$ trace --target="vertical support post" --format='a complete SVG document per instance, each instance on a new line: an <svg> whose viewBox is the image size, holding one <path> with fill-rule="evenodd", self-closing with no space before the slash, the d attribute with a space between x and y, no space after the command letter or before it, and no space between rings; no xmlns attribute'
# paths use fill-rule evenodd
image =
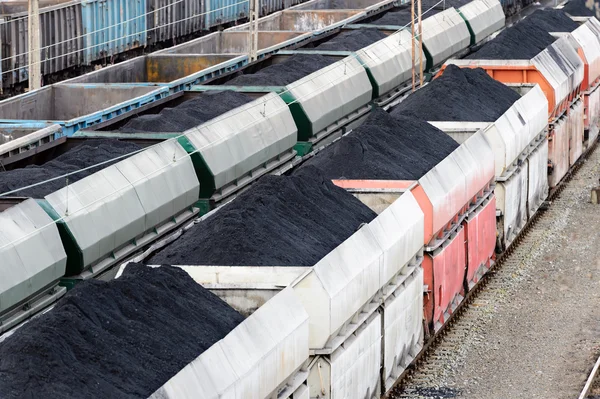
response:
<svg viewBox="0 0 600 399"><path fill-rule="evenodd" d="M258 45L258 24L259 4L259 0L249 0L250 6L249 37L249 54L250 62L257 61Z"/></svg>
<svg viewBox="0 0 600 399"><path fill-rule="evenodd" d="M418 0L418 25L419 47L419 66L420 82L419 86L421 87L423 84L423 61L422 57L423 53L422 32L422 0Z"/></svg>
<svg viewBox="0 0 600 399"><path fill-rule="evenodd" d="M411 48L412 54L411 58L412 65L411 69L412 73L412 91L415 92L415 82L416 78L415 73L415 3L414 5L415 0L411 0Z"/></svg>
<svg viewBox="0 0 600 399"><path fill-rule="evenodd" d="M28 50L29 67L28 71L29 83L29 90L34 90L41 87L41 67L40 44L39 0L28 0Z"/></svg>

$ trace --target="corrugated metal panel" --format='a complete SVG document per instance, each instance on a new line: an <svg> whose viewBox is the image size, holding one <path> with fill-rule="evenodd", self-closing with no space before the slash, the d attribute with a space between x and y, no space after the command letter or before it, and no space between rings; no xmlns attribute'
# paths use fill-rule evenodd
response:
<svg viewBox="0 0 600 399"><path fill-rule="evenodd" d="M528 217L531 218L535 213L539 207L547 197L548 193L548 177L547 173L548 157L548 140L544 139L534 151L527 157L528 179Z"/></svg>
<svg viewBox="0 0 600 399"><path fill-rule="evenodd" d="M148 40L149 44L153 45L159 42L168 41L174 41L179 38L188 35L204 30L204 1L183 0L178 2L163 0L148 0L148 14L146 18L146 24L149 30L148 35Z"/></svg>
<svg viewBox="0 0 600 399"><path fill-rule="evenodd" d="M381 339L382 335L381 326L381 315L376 312L367 323L359 328L355 335L350 338L331 355L331 384L330 399L368 399L379 396L381 355Z"/></svg>
<svg viewBox="0 0 600 399"><path fill-rule="evenodd" d="M175 143L163 143L157 148L148 149L64 188L46 196L46 200L64 221L77 244L82 255L83 266L86 267L104 258L120 247L174 215L197 200L198 183L191 161ZM177 161L173 162L174 155Z"/></svg>
<svg viewBox="0 0 600 399"><path fill-rule="evenodd" d="M249 2L242 0L205 0L205 8L204 12L206 12L204 26L205 29L209 29L247 17L249 12Z"/></svg>
<svg viewBox="0 0 600 399"><path fill-rule="evenodd" d="M385 382L385 391L387 392L422 348L423 342L423 269L419 266L405 281L385 302L383 307L384 325L384 345L385 351L383 365L383 378Z"/></svg>
<svg viewBox="0 0 600 399"><path fill-rule="evenodd" d="M82 20L84 33L85 61L88 64L94 61L102 59L139 47L143 47L147 45L146 0L81 0L81 6Z"/></svg>
<svg viewBox="0 0 600 399"><path fill-rule="evenodd" d="M383 257L380 280L382 284L386 284L402 270L421 249L423 245L422 238L424 234L423 228L424 224L424 215L412 193L405 192L376 218L369 223L372 232L383 251Z"/></svg>
<svg viewBox="0 0 600 399"><path fill-rule="evenodd" d="M573 166L581 156L583 149L584 123L584 112L582 100L579 100L571 106L568 117L567 118L569 126L570 135L569 148L569 164Z"/></svg>
<svg viewBox="0 0 600 399"><path fill-rule="evenodd" d="M34 200L29 199L0 213L0 267L0 314L3 313L54 282L64 275L66 264L66 255L56 226L52 220Z"/></svg>
<svg viewBox="0 0 600 399"><path fill-rule="evenodd" d="M356 52L358 57L370 72L377 86L374 94L375 98L381 96L411 79L412 73L412 57L411 34L405 30L395 33L384 39L374 43ZM425 59L424 54L421 59Z"/></svg>
<svg viewBox="0 0 600 399"><path fill-rule="evenodd" d="M286 9L300 2L299 0L260 0L259 7L260 7L259 12L259 16L262 17L284 9Z"/></svg>
<svg viewBox="0 0 600 399"><path fill-rule="evenodd" d="M424 282L432 290L432 295L426 298L424 308L432 308L433 314L426 314L426 318L433 323L435 331L438 331L448 319L462 299L464 294L463 285L466 263L465 240L464 229L460 226L457 231L450 236L439 249L432 254L427 253L423 262L424 276ZM433 307L427 304L427 302L433 302Z"/></svg>
<svg viewBox="0 0 600 399"><path fill-rule="evenodd" d="M48 7L40 9L40 20L41 70L43 75L58 72L66 68L80 66L83 62L83 54L82 50L84 46L82 22L81 17L81 4L76 1L59 6ZM0 27L1 46L2 62L1 68L3 72L3 88L28 80L28 20L27 13L13 14Z"/></svg>
<svg viewBox="0 0 600 399"><path fill-rule="evenodd" d="M583 81L584 69L584 65L579 56L566 37L561 37L533 58L531 62L543 75L554 88L556 102L554 109L558 108L563 102L568 101L569 95L577 90Z"/></svg>
<svg viewBox="0 0 600 399"><path fill-rule="evenodd" d="M526 168L517 168L508 180L496 183L495 193L497 201L497 209L502 212L502 225L498 227L506 247L511 243L516 236L524 226L527 220L527 199L528 177L528 172Z"/></svg>
<svg viewBox="0 0 600 399"><path fill-rule="evenodd" d="M505 23L505 16L502 10L502 6L498 0L475 0L459 8L459 11L467 21L473 32L474 38L471 44L477 43L484 39L492 33L504 27Z"/></svg>
<svg viewBox="0 0 600 399"><path fill-rule="evenodd" d="M297 140L297 130L289 109L282 99L274 93L270 93L243 106L224 114L213 120L184 132L185 136L199 152L214 178L214 186L216 190L221 190L227 186L235 183L254 169L287 152L291 151Z"/></svg>
<svg viewBox="0 0 600 399"><path fill-rule="evenodd" d="M565 175L567 173L569 166L569 141L570 137L569 122L566 117L562 116L559 120L555 121L549 131L549 152L548 154L550 163L552 164L552 171L549 176L549 184L551 188L555 187Z"/></svg>
<svg viewBox="0 0 600 399"><path fill-rule="evenodd" d="M309 315L310 325L310 348L335 350L342 342L334 342L339 331L347 324L371 301L382 285L380 279L382 256L382 251L368 225L360 229L316 264L312 270L293 284L294 290L299 296Z"/></svg>
<svg viewBox="0 0 600 399"><path fill-rule="evenodd" d="M490 195L479 207L469 214L467 218L463 224L465 228L465 235L467 243L467 270L466 277L470 290L489 269L491 257L493 256L496 244L496 199L494 195Z"/></svg>
<svg viewBox="0 0 600 399"><path fill-rule="evenodd" d="M585 89L593 86L600 76L600 37L598 37L593 29L593 25L589 21L577 28L571 33L573 37L581 47L584 53L588 66L585 72L585 81L583 87Z"/></svg>
<svg viewBox="0 0 600 399"><path fill-rule="evenodd" d="M355 57L347 57L319 71L309 75L291 84L286 87L302 109L310 121L309 131L299 131L299 140L306 141L338 120L367 104L372 98L372 87L365 69Z"/></svg>
<svg viewBox="0 0 600 399"><path fill-rule="evenodd" d="M470 34L465 21L455 8L449 8L422 21L423 43L431 58L431 63L426 67L430 68L443 62L455 54L467 48L470 43Z"/></svg>
<svg viewBox="0 0 600 399"><path fill-rule="evenodd" d="M457 149L452 154L457 161L466 178L466 190L467 200L471 200L475 201L481 198L482 193L490 184L494 179L494 156L493 151L489 143L481 131L478 131L470 137Z"/></svg>
<svg viewBox="0 0 600 399"><path fill-rule="evenodd" d="M150 397L154 398L263 398L271 395L308 360L308 316L291 288L287 288L282 291L246 319L225 337L203 353L173 377Z"/></svg>
<svg viewBox="0 0 600 399"><path fill-rule="evenodd" d="M598 133L598 129L600 126L600 90L598 85L590 94L586 94L584 98L586 102L586 129L588 129L588 147L597 139Z"/></svg>

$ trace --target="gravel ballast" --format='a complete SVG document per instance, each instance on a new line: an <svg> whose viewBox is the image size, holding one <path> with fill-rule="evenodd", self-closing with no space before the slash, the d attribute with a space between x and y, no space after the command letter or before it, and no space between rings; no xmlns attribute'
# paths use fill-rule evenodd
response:
<svg viewBox="0 0 600 399"><path fill-rule="evenodd" d="M83 169L108 160L140 150L139 145L113 139L94 139L89 140L46 163L42 165L31 165L23 168L0 172L0 193L4 193ZM41 185L14 193L10 196L41 198L64 187L66 183L66 179L59 179ZM69 176L69 184L76 182L116 162L112 162L101 166L89 169Z"/></svg>
<svg viewBox="0 0 600 399"><path fill-rule="evenodd" d="M375 108L365 122L346 136L308 160L299 170L308 167L317 167L328 179L366 179L417 180L434 167L459 146L452 138L423 120L404 116L394 117L379 108Z"/></svg>
<svg viewBox="0 0 600 399"><path fill-rule="evenodd" d="M183 270L167 266L153 268L131 263L121 278L107 282L91 280L80 283L61 300L52 311L31 321L0 343L0 398L30 397L41 398L146 398L184 367L243 321L242 315L197 283Z"/></svg>
<svg viewBox="0 0 600 399"><path fill-rule="evenodd" d="M315 50L326 51L357 51L374 43L387 37L385 34L377 29L371 28L361 28L357 30L344 31L332 39L320 44L319 46L315 47Z"/></svg>
<svg viewBox="0 0 600 399"><path fill-rule="evenodd" d="M412 116L429 121L457 121L490 122L495 121L520 98L519 94L507 86L493 79L482 69L460 68L454 65L448 65L442 75L414 93L392 109L391 114L395 116Z"/></svg>
<svg viewBox="0 0 600 399"><path fill-rule="evenodd" d="M264 176L249 190L205 220L197 224L176 241L148 260L148 264L200 265L261 266L312 266L354 233L362 223L368 223L377 215L349 193L326 180L315 168L304 168L292 176Z"/></svg>
<svg viewBox="0 0 600 399"><path fill-rule="evenodd" d="M225 83L226 85L243 86L285 86L323 68L333 63L337 59L317 54L296 54L283 62L266 67L252 74L242 74Z"/></svg>
<svg viewBox="0 0 600 399"><path fill-rule="evenodd" d="M162 109L158 114L143 115L130 119L125 125L117 130L121 132L135 133L140 132L182 132L202 124L240 106L252 101L252 98L242 93L230 91L224 91L220 92L210 92L202 93L197 97L182 103L175 107Z"/></svg>

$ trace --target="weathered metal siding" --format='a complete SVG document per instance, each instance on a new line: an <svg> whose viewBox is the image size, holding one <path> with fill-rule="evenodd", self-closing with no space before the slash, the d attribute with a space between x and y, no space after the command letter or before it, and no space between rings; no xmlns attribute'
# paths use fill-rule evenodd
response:
<svg viewBox="0 0 600 399"><path fill-rule="evenodd" d="M204 0L205 4L205 23L204 27L208 29L247 17L249 12L249 0Z"/></svg>
<svg viewBox="0 0 600 399"><path fill-rule="evenodd" d="M198 32L206 29L203 24L205 17L203 14L205 1L193 0L148 0L147 4L148 10L148 14L146 17L146 22L148 29L148 43L152 45L164 41L176 41L178 38Z"/></svg>
<svg viewBox="0 0 600 399"><path fill-rule="evenodd" d="M84 35L85 60L86 64L130 50L147 45L146 4L146 0L82 0L81 9Z"/></svg>
<svg viewBox="0 0 600 399"><path fill-rule="evenodd" d="M54 73L72 67L81 65L83 58L83 33L81 15L81 4L73 2L60 6L48 7L40 10L40 18L41 70L43 75ZM28 18L26 13L13 14L0 27L0 34L2 62L1 64L3 87L9 87L21 82L28 80Z"/></svg>

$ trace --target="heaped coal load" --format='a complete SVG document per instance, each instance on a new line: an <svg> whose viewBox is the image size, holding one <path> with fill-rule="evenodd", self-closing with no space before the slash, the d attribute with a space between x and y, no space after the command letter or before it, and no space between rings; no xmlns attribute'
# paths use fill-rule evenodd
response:
<svg viewBox="0 0 600 399"><path fill-rule="evenodd" d="M384 33L374 28L362 28L357 30L345 31L316 47L315 50L326 51L357 51L387 37Z"/></svg>
<svg viewBox="0 0 600 399"><path fill-rule="evenodd" d="M112 159L132 153L141 149L138 145L113 139L95 139L89 140L48 162L42 165L31 165L24 168L0 172L0 193L4 193L41 182L86 168ZM58 179L44 184L14 193L12 196L41 198L64 187L67 179ZM70 175L69 184L82 179L122 159Z"/></svg>
<svg viewBox="0 0 600 399"><path fill-rule="evenodd" d="M456 121L489 122L495 121L520 98L519 94L507 86L493 79L482 69L460 68L454 65L448 65L442 75L406 98L391 111L392 116L413 116L428 121Z"/></svg>
<svg viewBox="0 0 600 399"><path fill-rule="evenodd" d="M600 7L599 3L595 0L589 7L590 2L586 0L570 0L562 9L562 11L572 16L583 16L581 17L590 16L596 16L596 18L600 18Z"/></svg>
<svg viewBox="0 0 600 399"><path fill-rule="evenodd" d="M80 283L61 300L53 310L26 324L0 344L0 398L146 398L184 367L243 321L243 316L213 294L198 284L183 270L168 266L153 269L142 265L130 264L121 278L108 282L93 280Z"/></svg>
<svg viewBox="0 0 600 399"><path fill-rule="evenodd" d="M147 264L208 265L253 266L312 266L354 233L362 223L367 223L376 217L375 213L346 191L334 185L313 168L304 168L293 176L265 176L249 190L205 220L197 224L169 246L148 260Z"/></svg>
<svg viewBox="0 0 600 399"><path fill-rule="evenodd" d="M363 179L386 180L418 180L459 146L453 139L425 121L412 117L390 115L380 108L375 108L364 123L332 145L317 154L302 166L299 171L306 167L317 167L328 179Z"/></svg>
<svg viewBox="0 0 600 399"><path fill-rule="evenodd" d="M224 84L238 86L285 86L323 68L333 63L337 59L317 54L296 54L283 62L271 65L260 70L252 74L242 74L232 79Z"/></svg>
<svg viewBox="0 0 600 399"><path fill-rule="evenodd" d="M497 60L506 59L515 59L530 60L554 42L557 38L551 35L544 29L538 26L531 24L518 23L504 30L496 38L485 44L478 50L466 56L467 59L493 59Z"/></svg>
<svg viewBox="0 0 600 399"><path fill-rule="evenodd" d="M162 109L158 114L143 115L130 119L125 125L118 129L121 132L182 132L202 124L240 106L252 101L252 98L242 93L230 91L222 91L217 92L208 92L200 94L199 96L184 102L175 107Z"/></svg>
<svg viewBox="0 0 600 399"><path fill-rule="evenodd" d="M378 25L403 26L407 26L411 24L411 9L409 5L404 7L394 9L382 15L381 17L369 22L369 24ZM458 8L470 2L472 0L448 0L442 3L435 0L423 1L421 6L422 12L422 19L425 19L446 9L453 7ZM415 2L415 18L417 14L417 5ZM418 21L415 19L415 25Z"/></svg>
<svg viewBox="0 0 600 399"><path fill-rule="evenodd" d="M541 28L548 32L571 32L580 26L561 10L553 9L544 9L542 10L537 10L520 22L526 26L536 26Z"/></svg>

